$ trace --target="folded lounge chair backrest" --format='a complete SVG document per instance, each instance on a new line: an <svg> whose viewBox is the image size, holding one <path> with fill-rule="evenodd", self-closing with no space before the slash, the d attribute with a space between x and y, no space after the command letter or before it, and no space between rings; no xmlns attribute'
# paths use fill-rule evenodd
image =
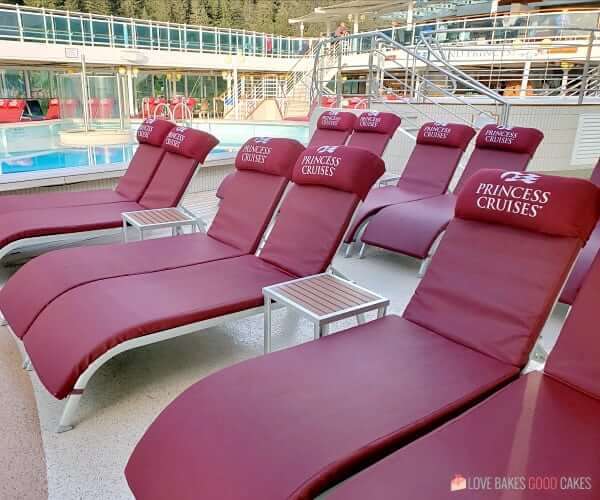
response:
<svg viewBox="0 0 600 500"><path fill-rule="evenodd" d="M398 184L421 191L428 190L437 193L442 193L446 191L458 164L467 146L475 134L475 130L467 125L448 123L427 122L421 127L418 133L416 143L406 165Z"/></svg>
<svg viewBox="0 0 600 500"><path fill-rule="evenodd" d="M344 146L323 146L319 148L309 148L299 157L294 167L292 178L294 184L285 197L275 224L260 255L261 258L297 276L306 276L326 271L342 239L359 201L365 198L373 183L385 172L385 165L381 158L363 149Z"/></svg>
<svg viewBox="0 0 600 500"><path fill-rule="evenodd" d="M499 170L482 170L469 179L459 193L454 218L450 223L426 274L404 312L405 318L473 349L518 367L525 366L530 351L580 250L597 221L600 210L599 191L590 181Z"/></svg>
<svg viewBox="0 0 600 500"><path fill-rule="evenodd" d="M137 201L142 197L165 153L162 145L167 135L176 124L165 120L155 119L146 119L140 126L137 131L137 138L139 145L135 152L125 173L121 178L116 188L117 192L132 201Z"/></svg>
<svg viewBox="0 0 600 500"><path fill-rule="evenodd" d="M288 182L291 177L293 167L304 146L297 141L291 139L271 138L257 138L249 140L242 146L235 159L236 172L231 176L228 187L228 195L222 202L208 232L210 236L248 253L255 252L261 237L270 221Z"/></svg>
<svg viewBox="0 0 600 500"><path fill-rule="evenodd" d="M139 202L143 207L151 209L156 208L176 206L183 195L199 163L203 163L207 155L220 142L213 136L205 132L185 127L174 127L167 135L162 145L166 152L153 177Z"/></svg>
<svg viewBox="0 0 600 500"><path fill-rule="evenodd" d="M349 112L331 111L327 111L321 114L317 122L317 126L307 147L319 147L325 145L344 145L352 132L357 116Z"/></svg>
<svg viewBox="0 0 600 500"><path fill-rule="evenodd" d="M597 324L598 312L598 307L600 303L600 254L597 254L570 311L557 342L550 355L544 369L545 373L595 398L600 400L600 337Z"/></svg>
<svg viewBox="0 0 600 500"><path fill-rule="evenodd" d="M357 147L365 149L379 156L383 155L387 145L400 125L401 121L400 117L393 113L371 111L362 113L358 118L354 126L354 131L347 144L349 146Z"/></svg>
<svg viewBox="0 0 600 500"><path fill-rule="evenodd" d="M454 191L456 194L469 177L481 169L500 169L514 171L524 171L529 163L544 136L539 130L532 128L516 127L510 128L494 125L486 125L478 134L475 147Z"/></svg>

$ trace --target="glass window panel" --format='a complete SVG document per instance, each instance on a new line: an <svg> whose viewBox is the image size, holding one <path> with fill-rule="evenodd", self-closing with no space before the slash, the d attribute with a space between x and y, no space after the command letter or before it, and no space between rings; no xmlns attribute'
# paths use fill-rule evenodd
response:
<svg viewBox="0 0 600 500"><path fill-rule="evenodd" d="M93 30L94 40L94 44L101 45L110 45L110 41L109 26L108 21L102 20L94 20L92 24Z"/></svg>
<svg viewBox="0 0 600 500"><path fill-rule="evenodd" d="M215 32L203 30L202 33L203 51L211 52L215 52L216 46L216 41Z"/></svg>
<svg viewBox="0 0 600 500"><path fill-rule="evenodd" d="M160 48L165 49L169 46L169 32L168 28L164 27L158 27L159 38L160 42Z"/></svg>
<svg viewBox="0 0 600 500"><path fill-rule="evenodd" d="M2 72L5 86L4 93L4 97L15 98L19 98L26 97L26 93L24 76L23 71L19 70L6 70Z"/></svg>
<svg viewBox="0 0 600 500"><path fill-rule="evenodd" d="M170 48L173 49L181 49L180 35L181 31L177 28L171 28L169 29L170 33Z"/></svg>
<svg viewBox="0 0 600 500"><path fill-rule="evenodd" d="M196 30L192 30L188 29L186 32L187 45L187 49L191 51L200 51L200 33Z"/></svg>
<svg viewBox="0 0 600 500"><path fill-rule="evenodd" d="M21 15L21 19L23 30L23 34L24 40L34 40L45 39L45 34L44 19L41 14L23 13Z"/></svg>
<svg viewBox="0 0 600 500"><path fill-rule="evenodd" d="M14 40L19 39L18 25L18 21L17 16L15 12L5 11L0 11L0 38L5 39Z"/></svg>
<svg viewBox="0 0 600 500"><path fill-rule="evenodd" d="M118 22L113 22L113 43L117 46L128 46L127 41L127 36L126 25Z"/></svg>
<svg viewBox="0 0 600 500"><path fill-rule="evenodd" d="M92 25L89 19L82 18L83 32L84 40L85 44L91 44L92 42Z"/></svg>
<svg viewBox="0 0 600 500"><path fill-rule="evenodd" d="M149 25L137 24L135 25L136 35L136 46L138 47L147 48L151 47L151 28Z"/></svg>
<svg viewBox="0 0 600 500"><path fill-rule="evenodd" d="M71 39L72 43L82 43L83 40L81 18L77 17L71 17L69 20Z"/></svg>
<svg viewBox="0 0 600 500"><path fill-rule="evenodd" d="M256 54L261 55L263 54L265 45L264 42L264 36L262 35L256 35L255 40Z"/></svg>
<svg viewBox="0 0 600 500"><path fill-rule="evenodd" d="M29 81L31 98L36 98L41 99L53 97L52 92L51 72L46 70L29 70Z"/></svg>

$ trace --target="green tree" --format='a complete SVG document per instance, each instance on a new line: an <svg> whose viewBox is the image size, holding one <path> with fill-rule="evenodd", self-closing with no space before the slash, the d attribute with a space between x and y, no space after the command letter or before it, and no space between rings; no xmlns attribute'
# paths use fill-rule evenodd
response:
<svg viewBox="0 0 600 500"><path fill-rule="evenodd" d="M24 5L34 7L52 8L56 8L58 5L56 1L57 0L24 0Z"/></svg>
<svg viewBox="0 0 600 500"><path fill-rule="evenodd" d="M64 10L74 11L78 11L82 10L82 6L79 0L65 0L63 6Z"/></svg>
<svg viewBox="0 0 600 500"><path fill-rule="evenodd" d="M124 17L132 18L137 17L139 13L137 4L136 0L119 0L118 5L118 14Z"/></svg>
<svg viewBox="0 0 600 500"><path fill-rule="evenodd" d="M109 0L82 0L81 7L83 11L88 12L106 15L110 15L112 13L112 9Z"/></svg>
<svg viewBox="0 0 600 500"><path fill-rule="evenodd" d="M170 0L170 21L178 23L186 23L187 19L188 6L183 1L179 0Z"/></svg>
<svg viewBox="0 0 600 500"><path fill-rule="evenodd" d="M204 0L191 0L188 18L189 23L198 25L202 25L206 26L211 24L211 20L208 14L207 8L206 4Z"/></svg>
<svg viewBox="0 0 600 500"><path fill-rule="evenodd" d="M170 5L164 0L147 0L144 4L147 14L149 18L158 21L169 21L170 13Z"/></svg>

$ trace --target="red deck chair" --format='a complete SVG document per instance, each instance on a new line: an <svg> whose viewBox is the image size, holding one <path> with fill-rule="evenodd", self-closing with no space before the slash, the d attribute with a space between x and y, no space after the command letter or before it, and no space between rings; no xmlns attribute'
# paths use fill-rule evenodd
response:
<svg viewBox="0 0 600 500"><path fill-rule="evenodd" d="M249 255L144 274L99 280L72 289L56 298L39 314L23 338L23 344L42 383L51 394L60 399L69 396L60 425L69 426L83 389L97 368L120 352L171 337L198 331L233 318L256 314L261 311L263 287L297 277L323 272L328 268L357 205L384 170L383 161L367 151L340 146L336 150L321 153L315 148L308 149L298 158L292 175L293 185L284 198L277 219L259 256ZM338 165L321 174L320 167L327 162Z"/></svg>
<svg viewBox="0 0 600 500"><path fill-rule="evenodd" d="M119 203L131 201L136 202L140 199L153 176L164 155L165 151L162 147L165 137L176 124L163 120L146 120L140 126L137 133L139 145L131 160L127 170L120 180L115 190L106 189L77 192L61 192L34 194L0 196L0 214L24 210L45 209L114 203Z"/></svg>
<svg viewBox="0 0 600 500"><path fill-rule="evenodd" d="M395 133L401 122L401 118L397 115L393 113L370 111L360 114L355 123L353 132L347 144L349 146L357 147L369 150L378 156L382 156L389 142Z"/></svg>
<svg viewBox="0 0 600 500"><path fill-rule="evenodd" d="M97 280L158 271L254 253L265 230L282 196L297 158L304 148L299 142L289 139L274 139L254 138L244 143L236 158L237 175L232 179L230 190L235 194L222 203L207 233L193 233L174 238L160 238L128 243L63 249L47 253L28 262L17 271L0 290L0 309L9 326L15 335L22 338L39 313L60 295L71 289Z"/></svg>
<svg viewBox="0 0 600 500"><path fill-rule="evenodd" d="M588 181L547 176L537 176L535 184L506 182L500 169L479 172L463 185L457 204L456 216L402 317L391 315L317 340L247 361L222 370L193 385L163 411L138 443L124 471L136 499L148 500L170 497L182 500L204 498L310 499L464 410L517 378L551 309L573 261L598 219L600 203L598 190ZM498 186L499 211L478 208L482 200L481 187ZM530 186L547 202L524 202L520 193ZM523 214L525 203L536 211L536 217ZM517 213L508 208L520 201ZM453 453L467 453L464 445ZM436 498L411 495L406 498Z"/></svg>
<svg viewBox="0 0 600 500"><path fill-rule="evenodd" d="M441 195L427 198L408 203L398 204L384 208L371 218L361 237L363 244L360 255L364 255L365 245L371 245L404 254L419 259L425 259L420 272L422 274L428 262L428 258L436 240L444 230L452 217L457 195L450 193ZM538 129L517 127L509 129L488 124L478 134L475 147L454 191L458 192L469 177L482 168L497 168L508 171L521 172L525 170L544 136Z"/></svg>
<svg viewBox="0 0 600 500"><path fill-rule="evenodd" d="M102 119L107 119L112 118L113 114L114 102L115 102L113 98L103 98L99 100L98 109L98 117Z"/></svg>
<svg viewBox="0 0 600 500"><path fill-rule="evenodd" d="M59 101L57 98L53 98L49 100L48 107L44 120L50 120L59 119L60 117L60 110Z"/></svg>
<svg viewBox="0 0 600 500"><path fill-rule="evenodd" d="M353 113L345 112L328 111L321 114L317 122L317 126L307 147L317 147L325 145L333 146L340 145L344 145L352 132L356 117ZM224 198L228 183L235 172L227 175L222 181L217 190L216 195L220 200Z"/></svg>
<svg viewBox="0 0 600 500"><path fill-rule="evenodd" d="M424 124L420 129L416 140L416 144L396 185L373 189L366 198L365 202L360 208L346 237L345 243L352 243L368 219L387 206L444 194L447 190L450 182L467 146L475 134L474 129L465 125L449 123L445 124L430 122Z"/></svg>
<svg viewBox="0 0 600 500"><path fill-rule="evenodd" d="M354 477L326 497L332 500L394 499L399 498L449 500L464 498L498 500L512 498L524 500L573 499L596 500L598 495L600 432L600 337L597 330L600 295L600 258L596 257L545 367L544 373L532 372L522 377L463 415L390 456ZM523 478L511 492L506 490L475 491L472 476L493 476L501 478Z"/></svg>
<svg viewBox="0 0 600 500"><path fill-rule="evenodd" d="M198 165L203 162L209 152L219 142L213 136L204 132L183 127L174 127L165 137L162 148L166 151L155 172L138 201L125 201L79 206L64 206L45 209L20 210L4 213L0 219L0 258L18 249L34 244L46 243L64 238L64 235L99 235L109 231L114 231L122 226L122 213L141 210L176 206L181 199ZM130 187L125 184L119 195Z"/></svg>
<svg viewBox="0 0 600 500"><path fill-rule="evenodd" d="M0 123L12 123L21 121L25 108L26 104L25 100L21 99L0 99Z"/></svg>
<svg viewBox="0 0 600 500"><path fill-rule="evenodd" d="M65 99L62 104L63 118L76 118L79 104L77 100L73 99Z"/></svg>
<svg viewBox="0 0 600 500"><path fill-rule="evenodd" d="M600 224L595 227L586 245L574 266L560 297L560 302L571 305L575 299L579 290L600 247ZM600 159L599 159L592 173L591 180L597 187L600 187Z"/></svg>

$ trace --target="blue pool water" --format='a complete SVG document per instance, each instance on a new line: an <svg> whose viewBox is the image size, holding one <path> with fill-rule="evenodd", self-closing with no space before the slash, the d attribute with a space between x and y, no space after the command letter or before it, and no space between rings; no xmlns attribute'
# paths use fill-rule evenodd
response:
<svg viewBox="0 0 600 500"><path fill-rule="evenodd" d="M112 146L97 146L86 148L65 148L60 146L58 140L58 132L65 127L55 124L20 127L0 127L0 174L12 174L68 168L81 168L110 166L129 162L136 148L135 144ZM292 138L304 143L308 143L309 133L308 125L302 124L289 125L246 122L242 123L214 122L194 124L194 128L200 129L212 134L220 140L218 147L214 148L209 156L214 158L222 153L234 152L248 139L253 136L270 137L283 137ZM133 132L137 128L137 124L132 126Z"/></svg>

